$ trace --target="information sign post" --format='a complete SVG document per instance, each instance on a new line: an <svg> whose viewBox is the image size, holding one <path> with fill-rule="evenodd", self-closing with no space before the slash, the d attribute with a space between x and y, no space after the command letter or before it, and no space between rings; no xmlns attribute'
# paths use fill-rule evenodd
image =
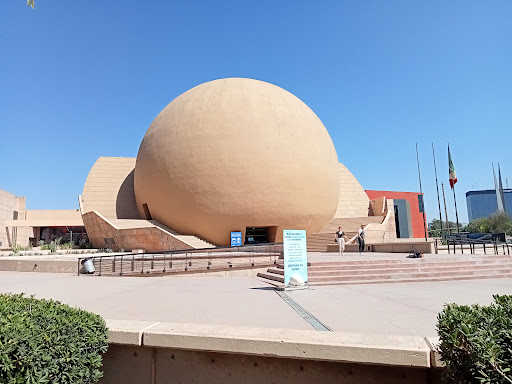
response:
<svg viewBox="0 0 512 384"><path fill-rule="evenodd" d="M306 234L306 230L283 230L283 237L284 261L284 281L285 289L303 289L308 287L307 257Z"/></svg>
<svg viewBox="0 0 512 384"><path fill-rule="evenodd" d="M231 246L242 246L242 233L240 232L231 232Z"/></svg>

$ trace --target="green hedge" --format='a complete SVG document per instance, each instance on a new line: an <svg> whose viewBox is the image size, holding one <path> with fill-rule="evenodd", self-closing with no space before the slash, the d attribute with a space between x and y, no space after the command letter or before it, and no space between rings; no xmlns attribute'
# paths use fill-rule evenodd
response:
<svg viewBox="0 0 512 384"><path fill-rule="evenodd" d="M0 383L10 384L19 383L96 383L102 376L102 354L106 352L108 334L105 322L100 316L50 300L39 300L21 295L0 294Z"/></svg>
<svg viewBox="0 0 512 384"><path fill-rule="evenodd" d="M437 327L440 340L439 350L446 367L442 377L446 382L453 383L512 383L512 296L504 296L494 295L494 302L489 306L474 305L470 306L461 306L454 304L446 305L438 317Z"/></svg>

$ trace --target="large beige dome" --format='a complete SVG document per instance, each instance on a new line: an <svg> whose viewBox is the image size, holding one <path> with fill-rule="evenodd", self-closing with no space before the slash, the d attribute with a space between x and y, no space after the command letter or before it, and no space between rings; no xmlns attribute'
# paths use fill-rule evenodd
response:
<svg viewBox="0 0 512 384"><path fill-rule="evenodd" d="M183 234L195 235L217 245L230 245L230 231L241 231L245 237L246 227L269 227L269 241L282 241L282 229L306 229L308 234L320 231L332 218L337 208L340 182L337 155L329 134L315 113L294 95L272 84L250 79L228 78L202 84L177 97L157 116L149 128L141 144L136 161L134 187L138 211L141 216L154 219Z"/></svg>

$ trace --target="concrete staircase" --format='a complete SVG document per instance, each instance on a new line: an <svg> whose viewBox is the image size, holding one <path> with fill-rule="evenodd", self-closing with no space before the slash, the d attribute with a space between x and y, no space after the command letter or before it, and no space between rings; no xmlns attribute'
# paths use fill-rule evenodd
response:
<svg viewBox="0 0 512 384"><path fill-rule="evenodd" d="M356 236L361 225L367 225L371 223L381 223L384 218L383 216L366 216L368 217L348 218L335 218L318 233L310 236L307 239L307 248L308 252L327 252L327 244L334 244L334 235L340 225L346 234L348 241Z"/></svg>
<svg viewBox="0 0 512 384"><path fill-rule="evenodd" d="M425 282L478 279L501 278L512 278L512 258L508 256L481 256L453 257L437 255L429 255L421 259L407 259L404 254L401 259L366 260L327 262L314 262L308 269L309 286L363 284L410 282ZM260 273L257 275L274 286L282 287L284 283L284 268L281 259L277 266L268 269L266 273Z"/></svg>

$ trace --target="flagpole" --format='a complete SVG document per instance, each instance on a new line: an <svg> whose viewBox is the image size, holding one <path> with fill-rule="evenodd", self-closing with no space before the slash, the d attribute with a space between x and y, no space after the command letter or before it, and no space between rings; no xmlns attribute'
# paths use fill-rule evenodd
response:
<svg viewBox="0 0 512 384"><path fill-rule="evenodd" d="M450 252L450 248L448 242L448 234L451 234L450 231L449 223L448 218L446 200L444 187L444 183L442 181L442 190L444 203L445 213L447 228L447 235L446 239L448 247L447 246L448 252L449 254Z"/></svg>
<svg viewBox="0 0 512 384"><path fill-rule="evenodd" d="M458 217L457 206L455 194L455 185L453 185L452 189L453 191L455 207L456 218L457 226L457 233L460 234L459 223Z"/></svg>
<svg viewBox="0 0 512 384"><path fill-rule="evenodd" d="M416 150L417 158L418 172L419 182L421 198L423 203L423 208L422 212L423 216L423 220L424 232L425 240L428 241L427 238L426 222L425 215L425 210L423 197L421 179L419 162L418 147L416 142Z"/></svg>
<svg viewBox="0 0 512 384"><path fill-rule="evenodd" d="M433 156L434 166L436 182L437 195L438 203L439 214L441 230L440 233L441 240L443 237L443 223L441 211L440 198L438 184L438 180L436 164L434 146L432 141L432 146Z"/></svg>
<svg viewBox="0 0 512 384"><path fill-rule="evenodd" d="M460 234L457 205L456 200L455 189L455 185L457 181L457 179L451 156L450 149L448 143L448 149L449 171L449 175L450 185L452 189L454 198L455 209L456 217L457 233Z"/></svg>

